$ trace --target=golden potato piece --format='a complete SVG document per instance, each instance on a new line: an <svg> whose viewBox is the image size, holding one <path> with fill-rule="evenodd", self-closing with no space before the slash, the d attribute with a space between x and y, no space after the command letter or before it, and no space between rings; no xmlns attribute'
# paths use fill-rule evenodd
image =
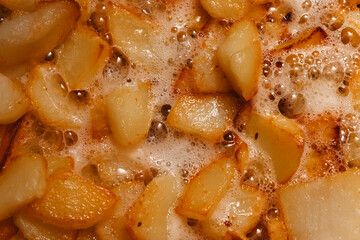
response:
<svg viewBox="0 0 360 240"><path fill-rule="evenodd" d="M55 73L51 65L45 65L38 65L32 70L27 88L27 92L32 102L34 108L42 122L52 126L63 128L80 127L83 123L83 121L79 115L79 109L75 101L70 98L65 84L62 78L59 74Z"/></svg>
<svg viewBox="0 0 360 240"><path fill-rule="evenodd" d="M349 171L347 172L338 174L325 179L321 179L314 182L302 183L291 186L287 186L281 189L280 194L280 201L285 219L285 221L289 234L290 239L306 240L311 239L325 240L326 239L360 239L360 214L358 210L360 203L360 176L358 171Z"/></svg>
<svg viewBox="0 0 360 240"><path fill-rule="evenodd" d="M47 183L46 182L46 178L47 174L46 169L46 160L41 155L35 154L24 154L26 155L21 155L11 161L9 165L0 173L0 221L9 217L17 211L35 199L43 196L45 192Z"/></svg>
<svg viewBox="0 0 360 240"><path fill-rule="evenodd" d="M109 94L106 98L106 109L110 128L117 143L124 147L138 143L146 137L152 120L153 114L151 87L149 83L140 82L135 86L123 86Z"/></svg>
<svg viewBox="0 0 360 240"><path fill-rule="evenodd" d="M235 186L224 196L209 219L201 223L202 229L204 233L214 239L223 239L229 233L243 239L247 239L246 234L253 228L254 228L259 221L264 211L267 206L266 195L260 191L256 189L244 186Z"/></svg>
<svg viewBox="0 0 360 240"><path fill-rule="evenodd" d="M17 229L13 222L11 218L1 221L0 222L0 239L2 240L6 240L10 239L17 233Z"/></svg>
<svg viewBox="0 0 360 240"><path fill-rule="evenodd" d="M127 216L129 229L134 239L145 240L169 239L168 224L169 224L168 217L173 211L172 209L176 203L179 193L180 184L173 175L166 175L160 177L154 178L147 186L144 191L131 208Z"/></svg>
<svg viewBox="0 0 360 240"><path fill-rule="evenodd" d="M305 135L302 129L291 120L281 115L273 115L269 114L263 115L259 114L253 110L248 117L246 125L246 133L255 139L255 143L269 155L273 170L279 183L285 183L295 173L298 168L304 148L305 140Z"/></svg>
<svg viewBox="0 0 360 240"><path fill-rule="evenodd" d="M209 14L210 15L215 18L226 19L235 19L237 20L244 16L249 9L250 5L248 1L249 0L200 0L201 4L203 7Z"/></svg>
<svg viewBox="0 0 360 240"><path fill-rule="evenodd" d="M289 239L287 233L286 227L284 221L279 217L268 217L267 222L266 220L266 225L269 237L270 240L287 240Z"/></svg>
<svg viewBox="0 0 360 240"><path fill-rule="evenodd" d="M225 95L182 95L173 107L167 119L169 125L174 128L185 132L185 133L198 135L210 141L217 142L221 140L224 133L231 124L237 110L237 101L234 97Z"/></svg>
<svg viewBox="0 0 360 240"><path fill-rule="evenodd" d="M88 88L95 79L94 78L104 67L110 55L110 46L94 32L83 26L78 26L71 36L67 38L63 45L58 49L58 57L56 65L59 71L70 89L75 90Z"/></svg>
<svg viewBox="0 0 360 240"><path fill-rule="evenodd" d="M88 229L79 230L78 235L76 239L77 240L98 240L99 238L95 232L94 228L93 227Z"/></svg>
<svg viewBox="0 0 360 240"><path fill-rule="evenodd" d="M211 215L219 202L228 188L234 176L235 170L235 165L225 158L221 158L202 169L189 183L185 188L178 205L176 208L176 212L185 217L200 220L207 220Z"/></svg>
<svg viewBox="0 0 360 240"><path fill-rule="evenodd" d="M66 240L75 240L77 233L75 230L66 230L50 225L43 223L42 221L31 216L24 211L22 211L14 216L14 223L20 230L23 234L26 239L31 240L41 240L45 239L50 240L57 240L61 239Z"/></svg>
<svg viewBox="0 0 360 240"><path fill-rule="evenodd" d="M60 171L51 175L48 179L48 187L44 197L33 202L29 207L28 211L33 215L56 226L74 229L84 229L94 225L95 224L110 213L116 201L115 195L110 191L94 184L87 180L78 176L71 172L67 171L67 172Z"/></svg>
<svg viewBox="0 0 360 240"><path fill-rule="evenodd" d="M16 121L27 112L30 105L29 99L28 98L23 91L20 86L19 86L10 79L4 75L0 74L0 124L8 124Z"/></svg>
<svg viewBox="0 0 360 240"><path fill-rule="evenodd" d="M232 26L229 31L226 38L217 50L217 56L219 64L225 73L234 90L246 100L248 100L256 94L258 86L258 79L260 75L261 67L261 44L260 44L256 26L253 21L248 18L244 18Z"/></svg>
<svg viewBox="0 0 360 240"><path fill-rule="evenodd" d="M39 0L0 0L0 4L12 10L31 11L37 10L36 9L36 2L39 2Z"/></svg>
<svg viewBox="0 0 360 240"><path fill-rule="evenodd" d="M46 53L51 51L66 38L73 28L80 16L79 6L75 1L69 0L61 0L57 1L42 2L37 10L33 12L25 14L1 24L0 29L0 64L12 64L21 62L32 58L41 57Z"/></svg>
<svg viewBox="0 0 360 240"><path fill-rule="evenodd" d="M72 157L66 156L52 155L46 157L47 163L47 169L48 175L50 175L54 172L59 169L72 170L74 166L74 160Z"/></svg>

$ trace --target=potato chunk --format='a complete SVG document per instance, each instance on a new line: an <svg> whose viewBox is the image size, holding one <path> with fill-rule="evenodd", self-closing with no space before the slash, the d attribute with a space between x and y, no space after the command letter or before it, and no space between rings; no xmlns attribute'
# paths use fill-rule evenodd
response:
<svg viewBox="0 0 360 240"><path fill-rule="evenodd" d="M44 197L33 202L29 207L28 211L33 215L56 226L77 229L84 229L93 225L110 213L116 201L115 195L110 191L94 184L87 180L78 176L73 173L68 171L66 172L59 171L51 175L48 179L48 187Z"/></svg>
<svg viewBox="0 0 360 240"><path fill-rule="evenodd" d="M43 122L52 126L65 128L78 127L82 125L83 121L79 115L79 109L75 102L70 98L65 84L62 78L59 74L55 73L51 66L52 65L39 65L32 70L27 88L27 92L33 104L34 108Z"/></svg>
<svg viewBox="0 0 360 240"><path fill-rule="evenodd" d="M134 239L145 240L169 239L168 223L169 224L168 218L171 213L179 194L179 190L180 184L173 175L166 175L160 177L154 178L147 186L144 191L134 204L130 210L127 217L128 219L128 226Z"/></svg>
<svg viewBox="0 0 360 240"><path fill-rule="evenodd" d="M50 225L43 223L42 221L31 216L24 211L22 211L15 215L14 218L15 225L20 229L26 239L31 240L41 240L45 239L50 240L60 240L58 239L67 240L75 240L77 234L75 230L66 230Z"/></svg>
<svg viewBox="0 0 360 240"><path fill-rule="evenodd" d="M246 133L255 138L256 143L267 153L270 158L276 178L279 183L285 183L295 173L298 168L304 148L305 140L305 135L302 129L291 120L281 115L261 115L252 110L246 124Z"/></svg>
<svg viewBox="0 0 360 240"><path fill-rule="evenodd" d="M110 128L117 143L124 147L138 143L146 137L152 120L153 114L152 97L150 84L141 82L140 82L135 86L124 86L116 90L115 90L106 97L106 109Z"/></svg>
<svg viewBox="0 0 360 240"><path fill-rule="evenodd" d="M176 208L177 213L185 217L200 220L205 220L209 218L231 183L235 172L235 165L225 158L221 158L202 169L189 183L186 187L180 199L179 205Z"/></svg>
<svg viewBox="0 0 360 240"><path fill-rule="evenodd" d="M52 50L67 37L73 28L80 16L80 11L79 6L75 1L67 0L61 0L55 1L42 2L37 10L33 12L25 14L1 24L0 29L0 64L9 64L18 63L32 58L41 57L46 53ZM30 3L34 1L26 1Z"/></svg>
<svg viewBox="0 0 360 240"><path fill-rule="evenodd" d="M330 239L360 239L360 214L358 210L360 203L360 196L359 192L360 186L360 176L358 171L349 171L324 179L313 182L296 184L296 185L285 187L280 191L280 199L285 219L286 226L289 231L290 239L306 240L311 239L323 240Z"/></svg>
<svg viewBox="0 0 360 240"><path fill-rule="evenodd" d="M17 121L20 117L26 113L30 105L30 103L28 98L20 87L7 77L1 74L0 75L0 124L8 124Z"/></svg>
<svg viewBox="0 0 360 240"><path fill-rule="evenodd" d="M235 19L237 20L244 16L246 12L247 12L249 8L249 4L248 0L200 0L201 4L203 7L212 17L217 18L224 19L222 18L229 19Z"/></svg>
<svg viewBox="0 0 360 240"><path fill-rule="evenodd" d="M83 26L79 26L65 42L60 48L58 52L58 56L57 67L70 89L87 89L91 83L93 83L95 75L101 71L105 65L110 55L110 46L94 32Z"/></svg>
<svg viewBox="0 0 360 240"><path fill-rule="evenodd" d="M237 236L242 239L246 239L246 233L256 226L260 219L260 218L266 207L266 195L260 191L256 189L244 186L233 186L225 195L216 208L214 212L209 219L201 223L202 228L204 233L211 237L213 239L224 239L227 233Z"/></svg>
<svg viewBox="0 0 360 240"><path fill-rule="evenodd" d="M232 121L235 116L237 109L237 100L231 96L223 95L184 95L179 98L168 116L167 121L170 126L174 128L185 132L185 133L197 135L214 142L220 141L226 129L230 126Z"/></svg>
<svg viewBox="0 0 360 240"><path fill-rule="evenodd" d="M216 52L219 62L219 64L225 73L233 88L238 94L243 96L246 101L256 94L258 86L258 80L261 69L261 47L256 27L253 21L247 18L245 18L235 23L230 29L227 36Z"/></svg>
<svg viewBox="0 0 360 240"><path fill-rule="evenodd" d="M36 5L34 4L40 0L0 0L0 4L12 10L32 11L36 10Z"/></svg>
<svg viewBox="0 0 360 240"><path fill-rule="evenodd" d="M158 52L161 49L157 49L154 43L160 42L158 27L146 19L129 11L120 5L111 4L107 9L107 11L109 18L109 26L113 39L115 47L116 46L128 57L130 61L149 70L158 69L161 64L160 60L161 58Z"/></svg>
<svg viewBox="0 0 360 240"><path fill-rule="evenodd" d="M72 157L66 156L52 155L46 157L47 163L47 169L48 175L51 175L56 170L60 169L71 170L74 166L74 160Z"/></svg>
<svg viewBox="0 0 360 240"><path fill-rule="evenodd" d="M35 199L43 196L46 189L46 160L41 155L35 154L25 154L13 159L0 175L0 221L9 217L17 211Z"/></svg>

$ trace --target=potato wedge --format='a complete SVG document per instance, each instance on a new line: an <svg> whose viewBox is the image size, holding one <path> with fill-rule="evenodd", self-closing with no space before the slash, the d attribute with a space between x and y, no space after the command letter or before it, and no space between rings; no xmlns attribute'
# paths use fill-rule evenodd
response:
<svg viewBox="0 0 360 240"><path fill-rule="evenodd" d="M232 121L236 113L238 102L234 97L225 95L184 95L179 98L168 116L167 121L170 126L189 134L195 134L213 142L217 142L221 140L224 133L227 128L230 127Z"/></svg>
<svg viewBox="0 0 360 240"><path fill-rule="evenodd" d="M30 101L23 91L20 86L19 86L10 79L4 75L0 74L0 124L8 124L16 121L27 112L30 105Z"/></svg>
<svg viewBox="0 0 360 240"><path fill-rule="evenodd" d="M110 46L94 32L86 27L80 25L66 40L58 50L58 56L56 66L59 71L66 82L68 87L73 90L86 89L95 81L94 77L101 71L102 71L110 56Z"/></svg>
<svg viewBox="0 0 360 240"><path fill-rule="evenodd" d="M254 137L256 142L266 153L270 158L276 178L279 183L285 183L295 173L298 168L304 148L305 140L305 135L302 129L291 120L281 115L269 115L271 114L263 115L259 114L252 110L246 124L246 132L249 136Z"/></svg>
<svg viewBox="0 0 360 240"><path fill-rule="evenodd" d="M178 205L176 208L176 212L185 217L203 221L208 219L216 208L217 205L228 188L234 176L235 170L235 165L228 159L224 158L220 158L204 168L193 178L185 188Z"/></svg>
<svg viewBox="0 0 360 240"><path fill-rule="evenodd" d="M180 190L180 184L174 176L170 175L166 175L160 177L154 178L147 186L144 191L131 208L127 216L129 229L134 239L144 240L169 239L168 223L168 216L173 212L172 208L175 206Z"/></svg>
<svg viewBox="0 0 360 240"><path fill-rule="evenodd" d="M76 175L68 170L67 172L59 171L51 175L48 179L48 187L44 197L30 204L28 210L31 215L35 216L47 222L59 227L73 229L84 229L94 225L95 224L110 213L116 201L115 195L110 191L94 184L87 180Z"/></svg>
<svg viewBox="0 0 360 240"><path fill-rule="evenodd" d="M66 240L75 240L77 233L75 230L66 230L50 225L43 223L42 221L31 216L24 211L22 211L14 216L14 223L20 230L23 234L26 239L31 240L41 240L45 239L50 240L57 240L61 239Z"/></svg>
<svg viewBox="0 0 360 240"><path fill-rule="evenodd" d="M152 120L153 114L152 98L151 87L149 83L140 82L135 86L124 86L116 90L115 90L106 97L106 109L110 128L117 143L123 146L133 145L144 139L147 135Z"/></svg>
<svg viewBox="0 0 360 240"><path fill-rule="evenodd" d="M250 5L248 1L249 0L200 0L202 6L213 18L228 19L232 19L237 20L244 16L249 9Z"/></svg>
<svg viewBox="0 0 360 240"><path fill-rule="evenodd" d="M46 157L47 163L47 171L48 175L50 175L54 172L59 169L72 170L74 166L74 159L71 157L67 156L51 155L53 156L48 156Z"/></svg>
<svg viewBox="0 0 360 240"><path fill-rule="evenodd" d="M51 65L45 65L38 65L32 70L29 82L27 88L27 92L32 102L34 108L38 114L42 122L49 125L61 128L65 128L78 127L82 125L83 121L79 115L79 109L75 101L70 98L65 84L60 75L54 72Z"/></svg>
<svg viewBox="0 0 360 240"><path fill-rule="evenodd" d="M32 11L36 10L36 2L39 2L39 0L0 0L0 4L12 10L30 11Z"/></svg>
<svg viewBox="0 0 360 240"><path fill-rule="evenodd" d="M267 206L266 195L257 189L244 186L236 186L229 190L222 199L209 219L205 221L201 222L202 229L204 233L213 239L223 239L229 233L242 239L247 239L246 234L253 228L254 228L259 221L264 211Z"/></svg>
<svg viewBox="0 0 360 240"><path fill-rule="evenodd" d="M358 208L360 201L359 189L360 187L360 174L356 171L349 171L324 179L318 180L314 182L302 183L282 188L280 192L280 200L287 228L291 239L305 240L312 239L324 240L327 239L356 239L360 238L360 215Z"/></svg>
<svg viewBox="0 0 360 240"><path fill-rule="evenodd" d="M256 94L258 86L258 79L260 75L261 67L261 44L260 44L256 26L253 21L248 18L245 18L235 23L230 29L227 36L216 52L219 64L225 73L234 90L246 100L248 100Z"/></svg>
<svg viewBox="0 0 360 240"><path fill-rule="evenodd" d="M35 199L43 196L45 192L47 183L46 182L46 178L47 174L46 169L46 160L41 155L35 154L24 154L26 155L21 155L11 161L10 163L0 175L0 221L9 217L17 211Z"/></svg>
<svg viewBox="0 0 360 240"><path fill-rule="evenodd" d="M11 64L18 63L33 58L42 57L46 53L51 51L69 35L80 16L80 11L79 6L75 1L69 0L60 0L54 1L43 2L36 11L25 14L1 24L0 29L0 64Z"/></svg>
<svg viewBox="0 0 360 240"><path fill-rule="evenodd" d="M10 239L17 233L17 229L13 222L11 218L1 221L0 222L0 240L6 240Z"/></svg>
<svg viewBox="0 0 360 240"><path fill-rule="evenodd" d="M159 49L153 44L160 42L159 27L155 25L146 19L139 16L129 11L120 5L111 4L107 7L107 11L109 18L109 26L112 36L114 44L117 47L129 58L130 62L135 63L136 66L140 66L148 70L155 70L161 67L161 58L159 54Z"/></svg>

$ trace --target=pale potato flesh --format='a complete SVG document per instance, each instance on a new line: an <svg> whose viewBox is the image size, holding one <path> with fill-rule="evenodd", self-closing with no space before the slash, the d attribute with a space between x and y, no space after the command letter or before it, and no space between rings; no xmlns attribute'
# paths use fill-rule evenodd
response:
<svg viewBox="0 0 360 240"><path fill-rule="evenodd" d="M304 150L305 138L305 132L291 120L281 115L270 115L272 114L263 115L259 114L252 110L246 124L246 133L251 137L256 138L255 143L269 155L270 159L276 178L279 183L284 183L291 178L291 176L295 173L299 166L301 157Z"/></svg>
<svg viewBox="0 0 360 240"><path fill-rule="evenodd" d="M314 239L318 240L341 239L355 240L360 238L360 214L358 210L360 205L360 176L359 172L351 170L325 179L317 180L313 182L296 184L291 186L284 187L280 192L280 201L286 224L291 239L303 240Z"/></svg>
<svg viewBox="0 0 360 240"><path fill-rule="evenodd" d="M61 1L52 1L39 4L39 8L33 12L25 14L1 24L0 29L0 64L12 64L43 56L54 49L57 45L63 41L72 30L80 15L79 5L73 1L59 0Z"/></svg>
<svg viewBox="0 0 360 240"><path fill-rule="evenodd" d="M258 86L258 79L260 75L261 67L261 47L256 27L253 21L248 18L244 18L233 25L228 32L227 36L216 52L219 64L225 73L233 88L238 94L243 96L245 100L248 100L256 94Z"/></svg>
<svg viewBox="0 0 360 240"><path fill-rule="evenodd" d="M52 126L67 128L65 127L78 127L83 124L83 120L79 115L79 108L74 100L72 101L68 93L61 76L55 72L51 65L43 65L39 65L32 70L27 88L27 93L31 100L34 108L43 122Z"/></svg>
<svg viewBox="0 0 360 240"><path fill-rule="evenodd" d="M209 14L210 15L215 18L226 19L235 19L237 20L244 16L248 10L250 6L250 5L247 0L200 0L202 6Z"/></svg>
<svg viewBox="0 0 360 240"><path fill-rule="evenodd" d="M58 52L58 56L56 66L70 89L74 90L83 89L87 89L94 81L97 74L102 71L110 55L110 46L95 33L86 27L82 26L78 26L78 27L59 49Z"/></svg>
<svg viewBox="0 0 360 240"><path fill-rule="evenodd" d="M209 218L231 183L235 170L235 166L227 158L221 158L202 169L189 183L185 188L178 205L176 208L177 213L185 217L200 220L205 220Z"/></svg>
<svg viewBox="0 0 360 240"><path fill-rule="evenodd" d="M6 219L26 205L34 200L43 196L45 192L47 184L46 181L47 172L46 167L46 160L41 155L35 154L24 154L26 155L21 155L12 160L8 166L0 173L0 221Z"/></svg>
<svg viewBox="0 0 360 240"><path fill-rule="evenodd" d="M226 95L182 95L173 107L167 119L169 125L174 128L189 134L194 134L214 142L220 141L227 128L230 127L232 121L236 113L237 101L234 97Z"/></svg>
<svg viewBox="0 0 360 240"><path fill-rule="evenodd" d="M36 3L40 1L38 0L0 0L0 4L12 10L19 10L28 11L32 11L36 10Z"/></svg>
<svg viewBox="0 0 360 240"><path fill-rule="evenodd" d="M0 74L0 124L8 124L16 121L27 112L30 105L30 101L23 91L20 86L15 83L10 79L4 75Z"/></svg>
<svg viewBox="0 0 360 240"><path fill-rule="evenodd" d="M174 214L173 210L180 192L180 184L176 178L170 174L154 178L147 186L144 191L131 208L127 216L128 222L128 226L133 238L141 240L153 240L164 239L162 240L170 239L168 229L169 222L168 219L170 214Z"/></svg>
<svg viewBox="0 0 360 240"><path fill-rule="evenodd" d="M152 98L151 87L149 83L140 82L134 86L124 86L110 93L106 98L106 111L110 127L116 142L122 146L134 145L144 139L147 135L152 120L153 114Z"/></svg>
<svg viewBox="0 0 360 240"><path fill-rule="evenodd" d="M66 156L52 155L46 157L47 163L47 169L48 175L50 175L54 172L59 169L72 170L74 166L74 160L72 157Z"/></svg>
<svg viewBox="0 0 360 240"><path fill-rule="evenodd" d="M116 201L116 197L111 191L96 185L89 181L69 171L58 171L50 176L48 179L48 187L45 194L42 198L35 201L29 205L28 212L32 215L43 220L44 221L59 227L71 229L84 229L94 225L103 218L110 214L113 207Z"/></svg>

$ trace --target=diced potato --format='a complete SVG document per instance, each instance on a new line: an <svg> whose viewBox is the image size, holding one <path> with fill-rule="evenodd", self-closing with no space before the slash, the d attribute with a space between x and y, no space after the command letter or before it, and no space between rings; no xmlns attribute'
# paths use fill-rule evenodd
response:
<svg viewBox="0 0 360 240"><path fill-rule="evenodd" d="M190 93L194 92L193 79L192 72L190 68L186 67L184 67L179 74L179 75L175 81L174 84L174 91L181 94Z"/></svg>
<svg viewBox="0 0 360 240"><path fill-rule="evenodd" d="M0 239L2 240L6 240L10 239L17 233L17 229L12 220L10 218L2 221L0 221Z"/></svg>
<svg viewBox="0 0 360 240"><path fill-rule="evenodd" d="M246 233L256 226L260 219L262 214L267 206L266 195L259 190L244 186L236 186L228 191L222 199L209 219L201 223L203 232L213 239L224 239L228 232L242 239L246 239Z"/></svg>
<svg viewBox="0 0 360 240"><path fill-rule="evenodd" d="M134 62L136 66L140 66L149 70L155 70L161 67L161 59L158 48L153 44L160 42L159 27L147 20L129 11L120 5L111 4L107 7L107 11L109 18L109 26L112 36L115 47L116 46L129 58L130 62Z"/></svg>
<svg viewBox="0 0 360 240"><path fill-rule="evenodd" d="M60 228L50 225L44 223L40 220L29 215L24 211L22 211L14 216L14 221L16 225L21 231L26 239L31 240L41 240L45 239L50 240L57 240L61 239L66 240L75 240L77 233L75 230L64 230Z"/></svg>
<svg viewBox="0 0 360 240"><path fill-rule="evenodd" d="M276 217L271 217L267 219L266 225L269 237L270 240L287 240L289 239L287 233L286 227L284 222L283 221L280 217L274 218Z"/></svg>
<svg viewBox="0 0 360 240"><path fill-rule="evenodd" d="M208 219L216 208L217 205L228 188L234 176L235 170L235 165L226 158L220 158L204 168L193 178L185 188L178 205L176 208L177 213L185 217L200 220L204 220Z"/></svg>
<svg viewBox="0 0 360 240"><path fill-rule="evenodd" d="M217 55L219 64L225 73L233 88L238 94L243 96L245 100L248 100L256 94L258 86L258 80L261 69L261 44L260 44L256 26L253 21L247 18L245 18L235 23L230 29L227 36L217 51Z"/></svg>
<svg viewBox="0 0 360 240"><path fill-rule="evenodd" d="M236 159L239 165L240 172L244 173L248 168L250 164L249 151L248 145L245 142L241 141L237 146L238 148L236 152Z"/></svg>
<svg viewBox="0 0 360 240"><path fill-rule="evenodd" d="M95 79L94 78L104 67L107 62L110 55L110 46L94 32L83 26L78 26L76 30L64 43L59 49L58 54L57 64L56 66L66 82L69 88L73 90L84 89L88 88Z"/></svg>
<svg viewBox="0 0 360 240"><path fill-rule="evenodd" d="M305 140L305 135L302 129L291 120L281 115L269 115L271 114L261 115L252 110L246 124L246 133L250 136L255 137L255 142L267 153L270 158L276 178L279 183L285 183L295 173L298 168L304 148Z"/></svg>
<svg viewBox="0 0 360 240"><path fill-rule="evenodd" d="M44 220L45 221L59 227L64 227L74 229L84 229L94 225L95 224L110 213L116 201L115 195L110 191L94 184L87 180L78 176L73 173L68 171L66 172L59 171L51 175L48 179L48 187L44 197L33 202L29 207L28 211L33 215Z"/></svg>
<svg viewBox="0 0 360 240"><path fill-rule="evenodd" d="M226 19L235 19L237 20L244 16L247 11L249 10L250 5L248 1L249 0L200 0L201 4L203 7L209 14L210 15L215 18Z"/></svg>
<svg viewBox="0 0 360 240"><path fill-rule="evenodd" d="M41 57L52 50L67 37L73 28L80 16L79 6L75 1L69 0L61 0L55 1L42 2L37 10L33 12L25 14L1 24L0 29L0 64L12 64L21 62L32 58ZM34 1L26 1L30 3Z"/></svg>
<svg viewBox="0 0 360 240"><path fill-rule="evenodd" d="M60 169L69 170L73 169L74 165L74 159L71 157L67 156L51 155L53 156L48 156L46 157L47 163L47 169L48 175L51 175L56 170Z"/></svg>
<svg viewBox="0 0 360 240"><path fill-rule="evenodd" d="M36 6L35 4L40 0L0 0L0 4L12 10L32 11L36 10Z"/></svg>
<svg viewBox="0 0 360 240"><path fill-rule="evenodd" d="M110 128L117 143L124 147L138 143L146 137L153 117L153 111L151 87L149 83L140 82L135 86L124 86L116 90L115 90L106 97L106 109Z"/></svg>
<svg viewBox="0 0 360 240"><path fill-rule="evenodd" d="M275 47L275 51L284 50L289 50L294 48L299 49L308 48L316 46L321 45L327 37L327 33L320 27L316 27L314 28L308 29L300 34L299 36L291 39L283 43L278 45Z"/></svg>
<svg viewBox="0 0 360 240"><path fill-rule="evenodd" d="M172 213L178 197L180 189L180 184L173 175L165 175L153 179L147 186L144 191L131 208L127 216L129 229L134 239L145 240L156 240L160 239L164 240L169 239L169 234L168 227L169 223L168 218Z"/></svg>
<svg viewBox="0 0 360 240"><path fill-rule="evenodd" d="M360 239L360 214L358 210L360 203L360 176L358 171L349 171L349 172L341 173L331 177L313 182L296 184L296 185L284 187L280 192L280 200L287 228L291 239L303 240L314 239L320 240L333 239Z"/></svg>
<svg viewBox="0 0 360 240"><path fill-rule="evenodd" d="M237 101L234 97L225 95L184 95L179 98L168 116L167 121L170 126L174 128L185 132L185 133L198 135L213 142L217 142L221 140L224 133L231 124L237 110Z"/></svg>
<svg viewBox="0 0 360 240"><path fill-rule="evenodd" d="M0 73L1 73L9 78L13 80L16 80L30 71L32 63L26 62L21 62L23 63L12 65L4 65L0 66Z"/></svg>
<svg viewBox="0 0 360 240"><path fill-rule="evenodd" d="M38 65L32 70L29 82L27 88L27 92L32 102L34 108L43 122L52 126L63 128L80 127L83 123L83 121L79 115L79 109L75 101L70 98L65 84L60 75L54 72L51 65Z"/></svg>
<svg viewBox="0 0 360 240"><path fill-rule="evenodd" d="M0 221L9 217L23 207L35 199L43 196L45 192L47 183L46 182L46 178L47 174L46 169L46 160L41 155L35 154L25 154L13 159L0 175Z"/></svg>
<svg viewBox="0 0 360 240"><path fill-rule="evenodd" d="M29 99L28 98L20 87L7 77L1 74L0 75L0 124L8 124L16 121L27 112L30 105Z"/></svg>

